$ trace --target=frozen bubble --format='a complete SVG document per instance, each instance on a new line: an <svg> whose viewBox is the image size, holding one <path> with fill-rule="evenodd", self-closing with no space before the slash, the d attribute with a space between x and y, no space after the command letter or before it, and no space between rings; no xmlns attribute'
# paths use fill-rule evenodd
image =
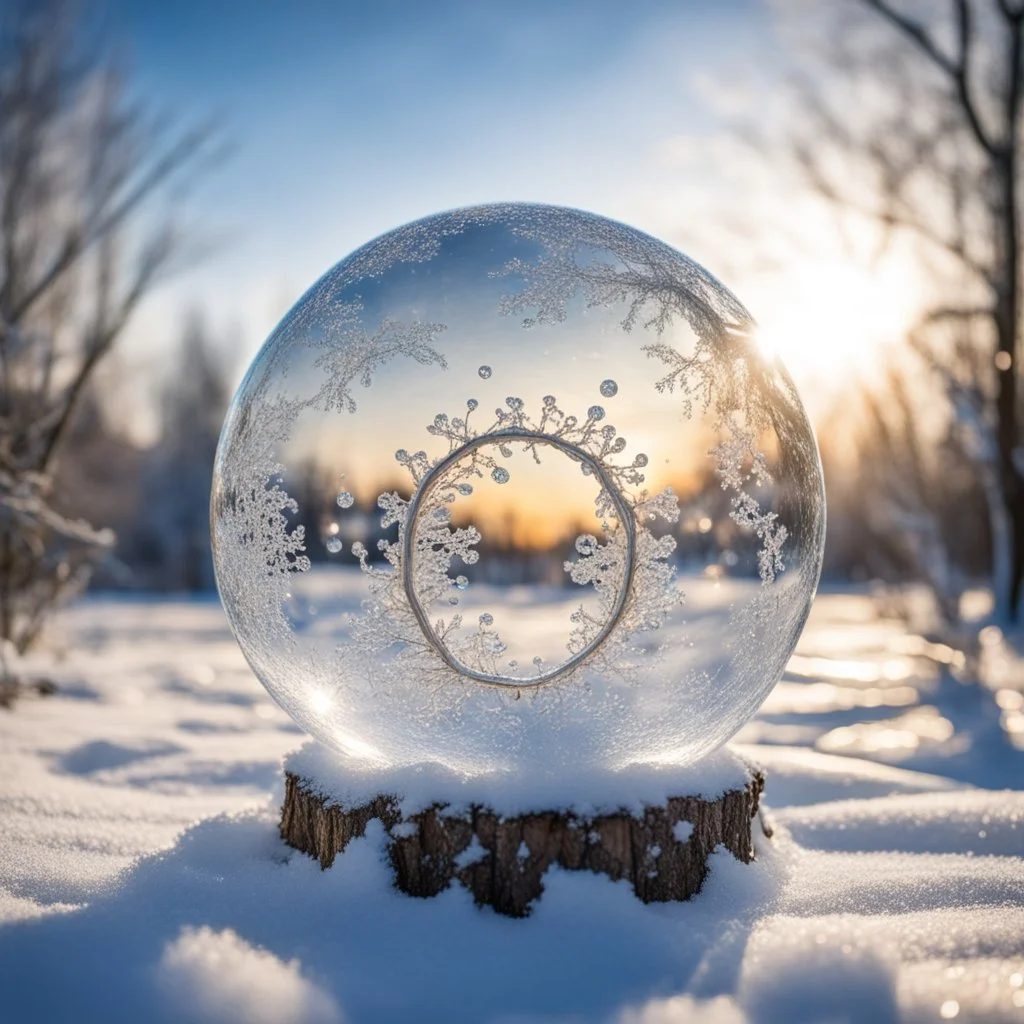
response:
<svg viewBox="0 0 1024 1024"><path fill-rule="evenodd" d="M480 625L487 627L491 626L494 621L493 616L489 613L484 613L479 616L479 621Z"/></svg>
<svg viewBox="0 0 1024 1024"><path fill-rule="evenodd" d="M634 465L639 467L643 467L647 465L649 460L647 454L639 453L634 460Z"/></svg>
<svg viewBox="0 0 1024 1024"><path fill-rule="evenodd" d="M381 237L327 272L263 346L233 403L219 451L211 516L214 556L233 627L263 685L327 746L372 750L388 763L443 762L482 772L609 770L613 765L670 756L679 766L702 758L733 736L783 674L816 585L824 533L821 482L813 436L780 364L735 339L751 322L741 304L698 265L648 235L571 209L499 204L439 215ZM699 519L719 507L765 529L744 528L699 534ZM684 393L656 383L678 379L677 339L690 346L699 335L699 350L687 361ZM311 680L328 677L337 699L328 712L310 707ZM708 561L734 580L715 597L700 571ZM323 501L309 475L309 457L330 460ZM663 346L624 315L642 309L641 320L664 326ZM759 486L747 473L753 455L771 475L773 486ZM679 497L668 486L682 474L687 480L679 535ZM625 699L621 684L642 679L643 699ZM736 566L724 547L734 532ZM363 693L365 678L388 681ZM663 653L674 671L656 670ZM691 628L698 602L702 628Z"/></svg>
<svg viewBox="0 0 1024 1024"><path fill-rule="evenodd" d="M468 578L463 575L458 575L455 580L455 585L459 590L463 590L467 589L469 582Z"/></svg>
<svg viewBox="0 0 1024 1024"><path fill-rule="evenodd" d="M343 547L343 543L339 538L332 536L327 540L325 545L328 552L332 554L337 554L341 552Z"/></svg>
<svg viewBox="0 0 1024 1024"><path fill-rule="evenodd" d="M580 536L576 539L575 546L578 553L582 555L591 555L598 549L598 541L592 534L585 534Z"/></svg>
<svg viewBox="0 0 1024 1024"><path fill-rule="evenodd" d="M354 497L352 493L348 491L342 491L337 495L336 500L337 505L342 508L350 508L354 503Z"/></svg>

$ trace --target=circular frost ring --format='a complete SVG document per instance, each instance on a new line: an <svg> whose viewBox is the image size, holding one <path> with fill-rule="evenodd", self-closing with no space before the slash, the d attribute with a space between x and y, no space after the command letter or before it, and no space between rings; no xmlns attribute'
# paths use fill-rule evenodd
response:
<svg viewBox="0 0 1024 1024"><path fill-rule="evenodd" d="M410 502L402 543L402 583L409 603L424 636L447 665L460 674L486 684L520 689L539 686L564 676L593 653L608 637L623 614L632 584L635 560L636 524L632 511L602 465L583 449L542 432L515 428L508 428L482 435L457 448L428 471ZM516 441L539 442L558 449L591 469L610 498L627 536L624 574L615 602L607 620L597 635L584 648L559 666L539 675L525 679L476 671L455 658L436 633L415 592L412 563L416 522L424 499L433 489L447 469L466 455L483 446L509 440Z"/></svg>

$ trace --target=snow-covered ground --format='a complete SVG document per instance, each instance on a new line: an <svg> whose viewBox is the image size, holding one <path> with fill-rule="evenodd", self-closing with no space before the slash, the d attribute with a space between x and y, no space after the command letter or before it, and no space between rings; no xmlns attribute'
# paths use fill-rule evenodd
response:
<svg viewBox="0 0 1024 1024"><path fill-rule="evenodd" d="M376 824L327 871L283 846L276 833L282 758L305 740L249 673L215 602L85 600L62 617L63 657L48 669L62 687L59 696L26 700L0 720L0 1021L629 1021L1024 1021L1024 754L1019 744L1024 674L991 633L987 638L993 690L955 681L956 652L911 635L897 622L879 619L868 596L827 591L820 596L789 673L736 744L768 770L766 801L775 833L748 867L719 852L703 892L690 903L644 907L624 884L585 874L553 873L531 919L517 922L474 907L461 887L422 902L392 892Z"/></svg>

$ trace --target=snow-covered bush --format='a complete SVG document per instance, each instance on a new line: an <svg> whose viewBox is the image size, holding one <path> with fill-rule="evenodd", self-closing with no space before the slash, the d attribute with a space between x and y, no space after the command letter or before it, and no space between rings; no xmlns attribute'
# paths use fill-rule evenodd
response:
<svg viewBox="0 0 1024 1024"><path fill-rule="evenodd" d="M17 4L0 22L0 361L0 639L23 651L37 635L48 611L84 584L95 561L111 546L113 536L66 513L75 507L75 494L59 494L55 471L91 381L140 302L169 264L179 241L172 222L153 209L153 201L171 180L193 166L209 135L204 129L171 136L142 115L114 64L79 41L86 35L64 3Z"/></svg>

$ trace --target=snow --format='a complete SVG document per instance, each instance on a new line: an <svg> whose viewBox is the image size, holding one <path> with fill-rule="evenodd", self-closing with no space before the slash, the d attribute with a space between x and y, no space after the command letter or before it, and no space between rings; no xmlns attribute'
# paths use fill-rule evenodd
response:
<svg viewBox="0 0 1024 1024"><path fill-rule="evenodd" d="M455 868L460 871L481 860L487 856L487 851L480 842L478 837L474 834L469 846L454 858ZM413 834L417 831L415 826L409 822L403 822L391 829L392 836L401 835L402 828L408 828ZM521 847L526 844L522 844L518 855L524 859L529 855L528 847L524 855Z"/></svg>
<svg viewBox="0 0 1024 1024"><path fill-rule="evenodd" d="M834 591L820 597L790 673L730 751L689 777L709 793L752 759L767 769L766 817L775 835L757 840L758 861L746 866L719 850L702 893L688 904L643 906L626 885L592 874L552 871L532 917L522 922L477 909L460 885L432 900L412 900L391 889L383 826L376 822L327 870L284 846L276 834L284 757L294 766L319 755L252 678L215 602L88 600L71 607L61 620L62 652L37 662L62 688L58 697L26 700L0 719L0 1015L4 1021L551 1021L690 1022L1020 1020L1024 1018L1024 793L1024 753L1012 742L997 695L1024 690L1024 677L1003 671L992 690L960 683L896 623L878 620L868 596ZM644 770L634 765L614 796L582 777L547 781L547 789L414 766L393 779L413 802L442 786L451 799L502 798L510 809L538 799L643 800L680 781L670 764ZM354 794L380 777L325 771L326 785ZM904 719L912 709L950 724L940 736ZM856 745L835 742L843 729L855 729Z"/></svg>
<svg viewBox="0 0 1024 1024"><path fill-rule="evenodd" d="M484 804L504 817L561 808L587 818L624 808L641 815L644 805L663 804L669 797L682 793L712 799L729 789L742 788L749 778L748 761L731 748L719 750L698 764L681 767L668 763L629 765L617 771L587 771L483 772L471 773L439 763L423 763L381 768L376 762L342 755L315 742L308 742L284 760L284 769L305 779L314 780L317 792L331 801L348 806L364 805L382 793L400 797L399 804L405 818L436 803L448 804L455 812Z"/></svg>
<svg viewBox="0 0 1024 1024"><path fill-rule="evenodd" d="M693 824L687 821L677 821L673 827L673 837L677 843L683 843L688 842L693 832Z"/></svg>
<svg viewBox="0 0 1024 1024"><path fill-rule="evenodd" d="M302 975L298 960L283 962L269 952L255 948L229 928L218 932L204 926L198 929L184 928L176 940L165 948L158 969L158 983L171 1005L186 1019L208 1018L247 1021L271 1024L294 1019L332 1024L341 1020L336 1003L330 995Z"/></svg>

